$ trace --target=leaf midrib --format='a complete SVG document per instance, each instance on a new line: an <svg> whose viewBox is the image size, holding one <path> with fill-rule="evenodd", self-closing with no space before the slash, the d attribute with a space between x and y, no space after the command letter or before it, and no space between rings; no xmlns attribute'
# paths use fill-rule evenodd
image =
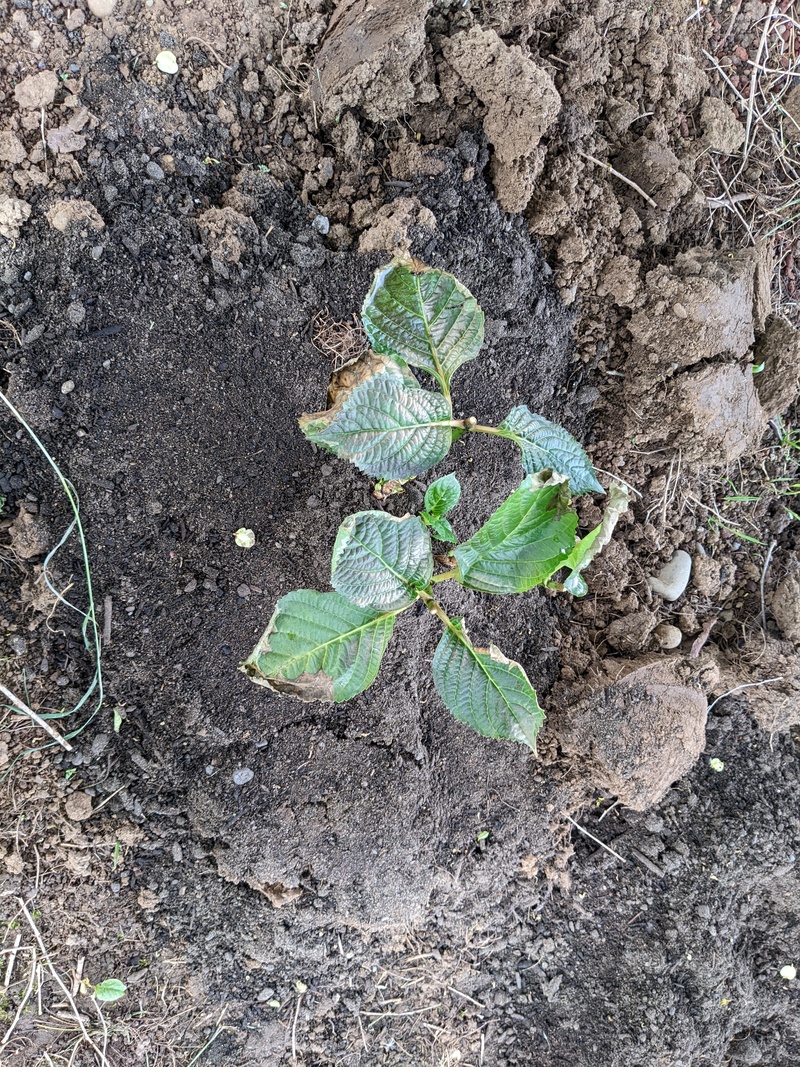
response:
<svg viewBox="0 0 800 1067"><path fill-rule="evenodd" d="M286 676L285 669L287 664L291 665L290 670L296 664L308 658L319 650L328 648L378 625L388 618L397 615L404 608L400 608L382 613L372 620L345 633L341 634L330 640L321 643L299 656L294 656L285 661L279 672L288 680L294 680ZM271 654L280 657L280 653L268 648L267 657ZM302 672L302 663L300 668Z"/></svg>
<svg viewBox="0 0 800 1067"><path fill-rule="evenodd" d="M352 541L361 546L369 554L385 567L388 572L400 582L407 591L412 592L416 595L417 591L411 580L404 576L399 572L395 570L393 566L373 549L370 545L363 541L353 532L351 536Z"/></svg>
<svg viewBox="0 0 800 1067"><path fill-rule="evenodd" d="M534 509L536 504L533 504L521 514L510 529L503 531L502 538L495 544L490 543L490 549L495 550L502 548L506 543L519 529ZM542 510L541 522L557 521L558 516L554 518L548 514L547 509L553 497L551 496ZM475 562L489 558L483 550L472 546L473 551L482 553L477 558ZM470 538L463 546L457 548L467 547L474 538ZM481 530L486 529L491 521L491 518ZM482 531L478 531L473 537L477 537ZM535 493L541 490L530 490L530 492ZM486 537L490 537L487 532Z"/></svg>
<svg viewBox="0 0 800 1067"><path fill-rule="evenodd" d="M431 357L435 370L435 375L444 388L446 385L446 378L438 356L438 349L433 339L422 293L419 275L413 275L415 290L419 299L419 311L424 327L430 351Z"/></svg>
<svg viewBox="0 0 800 1067"><path fill-rule="evenodd" d="M496 681L481 659L477 651L467 637L454 624L451 628L456 637L479 667L489 682L499 694L507 708L512 719L522 728L518 717L503 690ZM500 736L497 726L492 722L493 730ZM492 721L487 710L487 720Z"/></svg>

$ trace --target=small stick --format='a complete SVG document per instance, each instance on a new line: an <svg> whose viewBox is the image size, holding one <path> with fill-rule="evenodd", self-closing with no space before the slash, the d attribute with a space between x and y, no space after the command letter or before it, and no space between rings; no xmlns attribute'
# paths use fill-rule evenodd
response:
<svg viewBox="0 0 800 1067"><path fill-rule="evenodd" d="M37 714L12 693L0 682L0 692L4 696L22 713L27 716L34 722L43 729L60 745L67 751L72 751L73 746L60 735L52 726L49 722Z"/></svg>
<svg viewBox="0 0 800 1067"><path fill-rule="evenodd" d="M10 953L3 986L6 991L10 985L17 953L21 944L22 936L22 931L20 930L17 935L14 945Z"/></svg>
<svg viewBox="0 0 800 1067"><path fill-rule="evenodd" d="M654 863L644 854L636 848L632 848L632 853L636 859L637 859L652 873L659 878L663 878L665 872L658 866Z"/></svg>
<svg viewBox="0 0 800 1067"><path fill-rule="evenodd" d="M358 1023L361 1036L365 1051L368 1052L369 1049L363 1025L361 1021L360 1012L356 1012L356 1018Z"/></svg>
<svg viewBox="0 0 800 1067"><path fill-rule="evenodd" d="M581 826L565 812L564 814L566 819L577 829L583 834L619 860L624 863L626 862L625 858Z"/></svg>
<svg viewBox="0 0 800 1067"><path fill-rule="evenodd" d="M107 1062L100 1049L93 1040L85 1026L83 1020L72 995L62 980L52 963L41 935L22 897L18 897L17 901L36 940L43 957L52 976L66 998L72 1010L75 1019L80 1027L83 1037L94 1051L101 1055L101 1062Z"/></svg>
<svg viewBox="0 0 800 1067"><path fill-rule="evenodd" d="M621 802L618 798L599 817L598 822L602 822L607 815L618 806Z"/></svg>
<svg viewBox="0 0 800 1067"><path fill-rule="evenodd" d="M762 628L765 633L767 629L765 595L765 582L767 571L769 567L774 550L776 548L777 542L773 540L770 544L768 550L760 578L761 619Z"/></svg>
<svg viewBox="0 0 800 1067"><path fill-rule="evenodd" d="M734 180L738 179L743 171L748 158L751 146L751 141L750 137L752 128L756 86L758 80L755 70L752 75L747 113L744 144L741 164ZM773 0L764 23L764 28L760 40L755 63L760 64L761 57L765 46L776 5L778 0Z"/></svg>
<svg viewBox="0 0 800 1067"><path fill-rule="evenodd" d="M757 687L785 680L783 675L777 677L768 679L752 683L748 683L740 685L722 694L718 697L709 705L708 709L709 713L719 701L741 691L753 687Z"/></svg>
<svg viewBox="0 0 800 1067"><path fill-rule="evenodd" d="M103 606L104 611L103 620L103 626L102 643L104 648L110 646L111 642L112 611L113 605L113 601L111 596L105 596Z"/></svg>
<svg viewBox="0 0 800 1067"><path fill-rule="evenodd" d="M608 163L578 149L577 153L596 165L601 167L609 172L642 196L648 204L657 209L659 206L654 199L641 188L638 184L615 169Z"/></svg>
<svg viewBox="0 0 800 1067"><path fill-rule="evenodd" d="M31 968L27 986L20 1001L15 1015L8 1029L3 1038L0 1042L0 1046L5 1046L11 1037L20 1019L30 997L32 993L37 971L36 950L31 946L26 946L26 949L32 953Z"/></svg>
<svg viewBox="0 0 800 1067"><path fill-rule="evenodd" d="M298 997L292 1027L291 1037L292 1055L292 1062L297 1063L296 1033L299 1014L304 994L300 993Z"/></svg>
<svg viewBox="0 0 800 1067"><path fill-rule="evenodd" d="M12 324L5 320L0 320L0 326L2 326L9 330L13 336L17 344L21 346L22 342L19 334L15 328Z"/></svg>
<svg viewBox="0 0 800 1067"><path fill-rule="evenodd" d="M212 45L201 38L196 36L192 36L185 39L184 44L188 44L191 42L199 43L203 47L208 50L221 66L226 69L232 69L231 65L227 64L220 56L213 47Z"/></svg>
<svg viewBox="0 0 800 1067"><path fill-rule="evenodd" d="M45 177L49 177L47 161L47 146L45 132L45 110L43 106L41 109L41 122L40 120L41 137L43 149L43 160L45 173Z"/></svg>
<svg viewBox="0 0 800 1067"><path fill-rule="evenodd" d="M728 207L733 210L736 204L756 199L758 194L742 192L734 194L729 197L706 197L707 203L710 208Z"/></svg>
<svg viewBox="0 0 800 1067"><path fill-rule="evenodd" d="M486 1006L465 993L451 986L446 986L447 991L462 997L484 1011Z"/></svg>
<svg viewBox="0 0 800 1067"><path fill-rule="evenodd" d="M690 658L695 659L699 657L700 652L706 643L710 635L711 630L718 620L718 616L713 616L705 623L700 633L692 644L690 652Z"/></svg>

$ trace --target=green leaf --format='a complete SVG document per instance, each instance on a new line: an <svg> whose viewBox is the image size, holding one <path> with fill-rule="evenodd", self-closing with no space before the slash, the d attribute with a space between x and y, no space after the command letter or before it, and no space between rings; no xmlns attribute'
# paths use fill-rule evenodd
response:
<svg viewBox="0 0 800 1067"><path fill-rule="evenodd" d="M522 466L526 473L535 473L549 468L568 478L573 494L578 495L588 492L603 492L589 457L577 441L565 430L539 415L532 414L527 406L522 405L514 408L498 428L499 434L514 441L522 450Z"/></svg>
<svg viewBox="0 0 800 1067"><path fill-rule="evenodd" d="M461 496L461 486L455 474L451 473L438 479L431 484L426 491L424 499L424 506L425 512L430 519L438 519L443 517L457 505Z"/></svg>
<svg viewBox="0 0 800 1067"><path fill-rule="evenodd" d="M396 612L382 612L358 607L336 592L322 593L309 590L295 590L280 599L267 629L249 658L240 667L254 682L305 701L325 700L346 701L371 686L379 670L381 659L392 633Z"/></svg>
<svg viewBox="0 0 800 1067"><path fill-rule="evenodd" d="M444 517L439 519L429 519L428 524L438 540L451 543L456 543L458 539L449 521ZM423 512L422 520L426 520Z"/></svg>
<svg viewBox="0 0 800 1067"><path fill-rule="evenodd" d="M110 978L105 980L93 987L92 995L98 1000L104 1002L112 1002L121 998L125 993L127 988L123 982L117 979Z"/></svg>
<svg viewBox="0 0 800 1067"><path fill-rule="evenodd" d="M526 744L536 753L536 737L544 719L536 694L520 664L505 657L494 644L487 649L473 647L461 619L453 619L440 640L433 659L433 676L436 689L449 711L460 721L470 726L484 736L514 740Z"/></svg>
<svg viewBox="0 0 800 1067"><path fill-rule="evenodd" d="M521 593L547 581L564 563L574 545L577 515L569 509L569 498L566 482L562 476L550 474L547 478L532 473L507 499L471 538L453 550L458 566L457 580L469 588L492 593Z"/></svg>
<svg viewBox="0 0 800 1067"><path fill-rule="evenodd" d="M412 388L389 373L381 373L369 378L349 392L338 407L321 414L303 416L300 420L301 429L309 440L352 462L366 474L379 479L405 479L424 473L445 457L451 445L451 415L448 403L441 395L418 388Z"/></svg>
<svg viewBox="0 0 800 1067"><path fill-rule="evenodd" d="M454 372L464 363L475 358L483 342L484 316L475 299L451 274L427 267L415 260L403 261L396 259L378 271L362 308L362 323L375 351L397 357L432 374L447 391Z"/></svg>
<svg viewBox="0 0 800 1067"><path fill-rule="evenodd" d="M586 594L588 587L581 573L610 541L619 517L627 511L629 502L629 495L627 487L615 482L610 486L607 506L600 524L578 542L564 562L564 566L570 568L571 573L563 584L563 589L579 597Z"/></svg>
<svg viewBox="0 0 800 1067"><path fill-rule="evenodd" d="M316 441L316 436L326 430L337 416L355 388L367 381L383 376L404 384L411 388L419 388L419 384L410 369L387 356L368 351L352 362L346 364L331 375L328 391L328 406L326 410L301 415L298 421L304 435L312 441Z"/></svg>
<svg viewBox="0 0 800 1067"><path fill-rule="evenodd" d="M430 537L419 517L407 516L399 519L381 511L364 511L347 517L339 528L332 555L331 583L336 591L361 607L368 607L381 611L399 610L409 606L417 597L417 590L428 585L434 571Z"/></svg>

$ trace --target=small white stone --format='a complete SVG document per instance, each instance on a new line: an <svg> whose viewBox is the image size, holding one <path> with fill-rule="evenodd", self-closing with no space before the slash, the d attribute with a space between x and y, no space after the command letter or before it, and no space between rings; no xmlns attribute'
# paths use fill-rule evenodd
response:
<svg viewBox="0 0 800 1067"><path fill-rule="evenodd" d="M240 547L246 549L250 549L255 546L256 540L255 535L252 529L246 528L239 528L234 534L235 543Z"/></svg>
<svg viewBox="0 0 800 1067"><path fill-rule="evenodd" d="M67 380L62 384L61 388L61 392L63 395L67 395L71 393L75 388L75 384L73 380Z"/></svg>
<svg viewBox="0 0 800 1067"><path fill-rule="evenodd" d="M88 6L91 13L97 17L104 18L111 15L116 5L116 0L88 0Z"/></svg>
<svg viewBox="0 0 800 1067"><path fill-rule="evenodd" d="M666 623L661 623L654 629L654 635L661 649L668 650L674 649L680 646L683 638L683 634L676 626Z"/></svg>
<svg viewBox="0 0 800 1067"><path fill-rule="evenodd" d="M671 602L677 600L684 592L691 576L692 562L691 556L683 550L677 550L670 561L661 568L657 575L649 578L648 583L652 591L660 595L666 600Z"/></svg>
<svg viewBox="0 0 800 1067"><path fill-rule="evenodd" d="M796 980L797 976L797 969L792 965L786 965L780 969L780 975L784 980L792 982Z"/></svg>
<svg viewBox="0 0 800 1067"><path fill-rule="evenodd" d="M166 50L162 50L156 57L155 64L159 71L166 74L171 75L177 74L179 69L177 59L173 52Z"/></svg>

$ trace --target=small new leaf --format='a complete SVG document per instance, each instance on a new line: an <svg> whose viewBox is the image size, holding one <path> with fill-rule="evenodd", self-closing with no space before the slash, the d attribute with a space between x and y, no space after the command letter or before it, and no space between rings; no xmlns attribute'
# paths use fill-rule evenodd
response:
<svg viewBox="0 0 800 1067"><path fill-rule="evenodd" d="M446 629L435 652L432 668L435 686L442 700L456 719L470 726L483 736L513 740L526 744L536 753L536 736L544 721L544 714L538 703L537 696L520 664L507 658L493 644L487 649L474 647L468 638L462 619L454 619Z"/></svg>
<svg viewBox="0 0 800 1067"><path fill-rule="evenodd" d="M471 538L453 550L459 572L457 579L466 587L489 593L522 593L544 583L561 567L573 547L577 516L569 507L569 498L565 479L549 473L545 478L535 474L529 475Z"/></svg>
<svg viewBox="0 0 800 1067"><path fill-rule="evenodd" d="M396 259L378 271L362 308L362 322L375 352L388 354L427 371L437 379L446 391L454 373L462 364L475 358L483 342L484 316L472 294L451 275L443 271L429 268L414 260L402 261Z"/></svg>
<svg viewBox="0 0 800 1067"><path fill-rule="evenodd" d="M439 519L428 519L427 522L436 537L440 541L450 543L456 543L458 539L449 521L444 517ZM425 520L424 512L421 517Z"/></svg>
<svg viewBox="0 0 800 1067"><path fill-rule="evenodd" d="M533 414L524 404L513 409L497 429L500 435L512 440L520 447L522 454L522 465L527 474L549 469L568 477L573 494L578 495L588 492L604 492L597 479L590 459L578 442L565 430L539 415Z"/></svg>
<svg viewBox="0 0 800 1067"><path fill-rule="evenodd" d="M608 503L600 524L576 544L563 564L571 572L563 584L563 589L578 597L585 595L588 590L587 584L581 573L610 541L619 517L628 510L629 494L625 486L615 482L610 486Z"/></svg>
<svg viewBox="0 0 800 1067"><path fill-rule="evenodd" d="M310 590L295 590L280 599L267 629L249 658L240 667L254 682L268 687L279 693L294 696L305 701L328 700L347 701L371 685L377 675L383 654L393 631L395 612L381 612L357 606L336 592L321 593Z"/></svg>
<svg viewBox="0 0 800 1067"><path fill-rule="evenodd" d="M461 496L461 486L455 474L451 473L433 482L426 491L424 499L424 510L430 519L438 519L443 517L457 505Z"/></svg>
<svg viewBox="0 0 800 1067"><path fill-rule="evenodd" d="M381 511L364 511L347 517L339 529L332 554L331 583L336 591L357 605L381 611L396 611L409 606L417 597L417 590L427 586L433 573L433 561L430 537L419 517L407 516L399 519Z"/></svg>
<svg viewBox="0 0 800 1067"><path fill-rule="evenodd" d="M117 979L110 978L105 980L93 987L92 994L97 1000L104 1002L113 1002L121 998L125 993L127 988L123 982Z"/></svg>
<svg viewBox="0 0 800 1067"><path fill-rule="evenodd" d="M301 429L309 440L352 462L365 473L378 479L406 479L424 473L445 457L451 445L450 409L447 401L439 394L412 387L391 373L379 373L368 378L343 397L327 412L303 416L300 420Z"/></svg>

